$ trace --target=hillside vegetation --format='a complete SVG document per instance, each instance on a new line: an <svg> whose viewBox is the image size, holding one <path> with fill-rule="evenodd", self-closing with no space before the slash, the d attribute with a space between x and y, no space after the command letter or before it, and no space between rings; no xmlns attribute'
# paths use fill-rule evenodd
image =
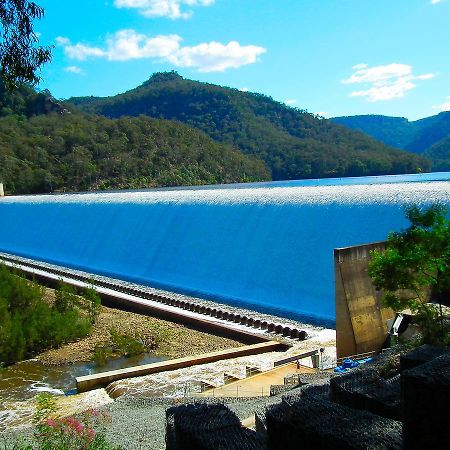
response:
<svg viewBox="0 0 450 450"><path fill-rule="evenodd" d="M405 118L376 115L371 115L340 117L333 118L332 121L338 124L344 125L350 128L361 131L391 146L400 148L429 158L432 162L432 169L435 171L440 171L450 170L450 112L442 112L440 114L415 121L409 121Z"/></svg>
<svg viewBox="0 0 450 450"><path fill-rule="evenodd" d="M136 89L108 98L82 97L69 99L69 104L75 105L87 113L99 114L111 118L142 115L179 121L203 131L215 140L237 146L242 152L258 157L269 166L273 180L406 173L430 170L430 162L425 158L390 148L361 133L353 131L298 109L291 108L266 96L184 79L174 72L156 74Z"/></svg>
<svg viewBox="0 0 450 450"><path fill-rule="evenodd" d="M69 286L61 285L56 293L54 301L50 302L43 287L18 276L1 264L0 267L0 367L31 357L49 348L55 348L66 342L83 337L88 333L97 316L100 300L96 293L90 289L85 292L85 297L82 301Z"/></svg>
<svg viewBox="0 0 450 450"><path fill-rule="evenodd" d="M70 113L45 92L38 94L29 88L24 87L11 94L0 88L0 178L5 182L8 193L29 193L165 186L209 184L267 180L270 175L264 163L246 155L228 145L215 142L205 134L180 123L143 117L113 120L98 116L81 113L74 110Z"/></svg>

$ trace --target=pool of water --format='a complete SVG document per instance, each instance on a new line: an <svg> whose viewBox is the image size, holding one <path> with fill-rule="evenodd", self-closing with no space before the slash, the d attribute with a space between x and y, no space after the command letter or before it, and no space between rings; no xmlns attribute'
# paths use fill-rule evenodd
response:
<svg viewBox="0 0 450 450"><path fill-rule="evenodd" d="M20 362L5 368L0 369L0 397L1 401L14 402L32 399L35 395L44 392L57 395L63 395L76 393L76 387L75 378L81 376L145 364L162 361L169 358L162 356L158 356L149 353L141 355L128 357L112 358L108 359L104 365L98 365L92 362L80 362L55 366L46 366L36 360L29 360ZM0 410L3 409L0 402Z"/></svg>

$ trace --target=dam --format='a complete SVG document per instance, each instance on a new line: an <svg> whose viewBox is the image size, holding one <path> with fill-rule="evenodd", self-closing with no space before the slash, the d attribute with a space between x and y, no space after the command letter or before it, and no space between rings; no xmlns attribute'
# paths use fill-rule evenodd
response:
<svg viewBox="0 0 450 450"><path fill-rule="evenodd" d="M384 240L389 232L403 229L409 224L404 217L404 207L413 204L424 206L438 202L450 206L450 173L297 181L109 192L1 197L0 202L0 251L102 275L292 318L328 323L335 320L333 265L333 248Z"/></svg>

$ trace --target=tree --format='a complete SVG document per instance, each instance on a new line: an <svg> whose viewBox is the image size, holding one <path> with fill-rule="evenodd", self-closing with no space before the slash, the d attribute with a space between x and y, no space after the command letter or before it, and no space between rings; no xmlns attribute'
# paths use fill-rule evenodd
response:
<svg viewBox="0 0 450 450"><path fill-rule="evenodd" d="M409 308L417 315L415 319L421 328L424 343L441 344L448 342L449 338L448 328L445 324L442 312L442 304L448 304L450 300L450 221L446 218L447 208L439 203L428 208L411 207L406 209L406 216L411 223L410 227L400 232L391 233L388 238L385 252L379 251L372 252L372 257L368 271L373 280L376 287L383 290L384 294L383 298L386 305L397 311ZM438 303L440 308L435 308Z"/></svg>
<svg viewBox="0 0 450 450"><path fill-rule="evenodd" d="M14 87L17 83L26 82L35 84L40 80L36 73L43 64L51 60L50 47L45 47L37 46L38 38L33 28L33 20L40 19L44 16L44 12L43 8L27 0L0 0L0 21L1 25L0 38L0 76L3 80L8 88Z"/></svg>

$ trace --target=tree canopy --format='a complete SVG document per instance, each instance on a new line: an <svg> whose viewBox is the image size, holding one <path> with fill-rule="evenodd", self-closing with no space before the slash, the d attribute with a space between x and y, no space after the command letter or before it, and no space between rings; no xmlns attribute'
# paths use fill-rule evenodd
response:
<svg viewBox="0 0 450 450"><path fill-rule="evenodd" d="M41 286L18 276L3 265L0 265L0 368L3 364L8 365L20 360L31 357L47 349L58 347L64 343L83 337L88 333L97 316L100 302L98 295L92 293L90 289L85 291L83 299L75 294L74 289L67 285L62 284L56 292L56 299L52 302L48 292Z"/></svg>
<svg viewBox="0 0 450 450"><path fill-rule="evenodd" d="M411 224L406 230L389 234L385 252L373 251L368 273L372 278L376 287L383 290L385 304L398 312L408 308L417 314L417 321L421 326L425 341L429 343L441 343L449 341L448 328L444 326L442 315L442 309L439 310L427 301L450 305L450 221L447 217L447 210L445 206L437 204L427 208L411 207L406 210L406 216Z"/></svg>
<svg viewBox="0 0 450 450"><path fill-rule="evenodd" d="M0 82L0 176L5 184L8 192L13 194L64 191L136 188L167 186L211 184L268 180L270 176L264 164L255 158L243 154L229 145L215 142L205 134L180 123L146 117L111 119L67 110L46 92L37 93L29 87L23 86L12 91L3 90Z"/></svg>
<svg viewBox="0 0 450 450"><path fill-rule="evenodd" d="M36 73L44 63L49 62L51 58L50 47L43 47L38 45L38 38L33 27L33 20L40 19L44 16L44 9L33 2L26 0L0 0L0 76L3 80L8 88L15 86L19 83L24 82L35 84L40 80Z"/></svg>
<svg viewBox="0 0 450 450"><path fill-rule="evenodd" d="M142 115L180 121L201 130L217 141L228 143L246 153L263 160L270 169L273 180L411 173L429 170L430 164L427 159L410 153L390 148L362 133L351 130L297 108L291 108L267 96L185 79L173 72L155 74L140 86L122 94L106 98L83 97L68 100L86 112L100 114L112 118Z"/></svg>
<svg viewBox="0 0 450 450"><path fill-rule="evenodd" d="M388 145L409 151L427 157L432 163L432 171L446 171L450 170L450 111L445 111L436 115L413 121L400 117L393 117L378 115L370 115L339 117L331 118L332 121L363 132L383 142Z"/></svg>

